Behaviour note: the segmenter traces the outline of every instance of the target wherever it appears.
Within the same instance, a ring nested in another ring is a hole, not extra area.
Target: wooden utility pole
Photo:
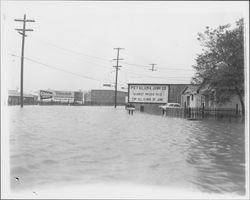
[[[154,71],[158,71],[153,67],[158,64],[153,64],[155,63],[149,65],[152,65],[152,68],[148,70]]]
[[[16,19],[13,21],[22,22],[23,22],[23,28],[21,29],[14,29],[19,32],[18,33],[22,35],[22,43],[21,60],[21,71],[20,86],[21,84],[20,89],[20,93],[21,107],[23,107],[23,72],[24,56],[24,49],[25,37],[27,37],[26,32],[27,31],[33,31],[33,29],[26,29],[26,22],[35,22],[35,20],[30,20],[26,19],[26,14],[24,14],[24,18],[22,19]]]
[[[117,58],[112,60],[116,60],[117,62],[116,66],[114,66],[116,69],[116,73],[115,88],[115,109],[117,106],[117,85],[118,75],[118,71],[121,66],[119,66],[119,60],[124,60],[121,58],[119,58],[119,51],[125,49],[123,48],[114,48],[114,50],[117,50]]]

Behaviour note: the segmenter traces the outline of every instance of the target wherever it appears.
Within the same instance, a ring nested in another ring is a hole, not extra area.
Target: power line
[[[123,62],[120,63],[133,66],[140,67],[148,68],[148,66],[139,64],[135,64],[121,61]]]
[[[65,48],[55,44],[45,41],[38,39],[36,40],[38,40],[45,44],[49,45],[61,50],[72,53],[79,56],[83,55],[91,58],[102,60],[110,63],[113,60],[108,59],[95,56],[89,55],[79,52],[69,49]],[[110,66],[107,66],[97,63],[84,60],[86,62],[97,65],[107,68],[110,68]]]
[[[70,52],[74,54],[81,55],[88,57],[90,57],[96,59],[102,60],[107,62],[111,62],[111,60],[109,59],[104,58],[100,57],[87,54],[80,52],[70,49],[62,47],[53,43],[47,42],[48,41],[43,41],[39,39],[39,41],[40,41],[50,46],[52,46],[58,49],[65,51]]]
[[[49,42],[43,41],[39,39],[36,40],[38,40],[45,44],[50,45],[48,46],[52,46],[56,48],[70,53],[78,56],[83,56],[81,55],[96,59],[102,60],[110,63],[112,61],[104,58],[103,58],[95,56],[89,55],[79,52],[69,49],[65,48],[55,44]],[[107,66],[99,63],[93,62],[86,60],[83,61],[89,63],[94,64],[99,67],[99,66],[101,67],[110,68],[110,66]]]
[[[142,76],[132,76],[132,78],[146,78],[161,79],[165,80],[170,79],[174,79],[180,81],[178,80],[187,81],[189,80],[183,78],[186,78],[184,77],[156,77]],[[187,78],[191,79],[191,77],[185,77]]]
[[[190,78],[190,76],[185,76],[171,77],[155,76],[147,75],[143,75],[139,73],[133,72],[135,71],[127,70],[126,68],[126,72],[124,73],[129,72],[129,74],[133,74],[138,75],[141,77],[157,78],[163,78],[161,79],[172,78]]]
[[[86,79],[88,79],[102,82],[103,84],[104,80],[102,80],[91,77],[84,75],[79,74],[72,72],[71,72],[67,70],[62,69],[48,64],[35,60],[27,57],[24,57],[24,59],[25,59],[32,62],[46,67],[49,68],[60,71],[66,73],[80,77]],[[12,56],[19,57],[19,56],[13,54],[9,54]]]
[[[52,68],[52,69],[64,72],[73,75],[86,79],[96,80],[97,81],[104,82],[106,81],[102,80],[91,77],[84,75],[79,74],[72,72],[47,64],[44,63],[27,57],[25,57],[23,58],[34,63],[42,65],[48,68]],[[152,78],[161,79],[165,79],[165,80],[169,78],[174,79],[191,78],[189,77],[167,77],[157,76],[143,75],[139,74],[141,73],[136,73],[132,71],[128,70],[125,70],[129,72],[129,74],[140,75],[135,78]],[[126,82],[123,82],[119,81],[118,86],[121,83],[126,84]],[[19,57],[21,57],[14,54],[10,54],[12,56]]]
[[[71,53],[79,55],[86,55],[90,57],[100,59],[100,60],[104,60],[110,62],[110,60],[94,56],[92,56],[78,52],[73,50],[67,49],[63,47],[57,46],[59,45],[52,44],[48,42],[46,42],[44,43],[51,45],[49,46],[53,46],[57,48]],[[141,67],[145,68],[143,67],[147,68],[146,67],[148,68],[148,66],[141,65],[137,64],[128,63],[126,62],[122,62],[125,63],[129,65],[136,66],[137,66],[141,68]],[[109,68],[108,66],[100,65],[98,62],[98,64],[93,62],[87,61],[85,62],[93,63],[93,64],[108,68]],[[155,77],[149,76],[145,76],[144,77],[156,78],[165,79],[170,77]],[[169,68],[166,70],[180,70],[178,69],[169,69]],[[142,74],[138,74],[136,75],[140,75]],[[164,69],[166,68],[161,68]],[[135,74],[137,73],[132,73]],[[121,58],[120,60],[122,60]],[[119,68],[118,69],[119,71]]]
[[[106,58],[95,56],[87,54],[70,49],[59,46],[59,45],[38,39],[40,41],[47,45],[52,46],[58,49],[69,52],[74,54],[81,55],[92,58],[100,60],[111,63],[111,60]],[[131,63],[129,62],[125,62],[121,61],[121,63],[132,66],[143,68],[148,68],[148,66],[140,64]],[[170,68],[158,67],[159,69],[166,70],[182,70],[193,71],[192,69],[180,68]]]
[[[183,71],[195,71],[193,69],[179,68],[168,68],[158,67],[159,69],[164,70],[175,70],[180,71],[178,70]]]
[[[177,70],[186,71],[194,71],[192,69],[180,68],[170,68],[158,67],[158,69],[165,70],[171,70],[176,71],[174,70],[179,71]],[[137,67],[144,68],[148,68],[148,66],[146,65],[137,64],[125,62],[120,62],[123,64]]]
[[[52,65],[41,62],[34,59],[28,58],[29,57],[25,57],[23,58],[29,61],[46,67],[52,69],[66,73],[76,76],[77,76],[84,79],[88,79],[100,82],[107,82],[104,80],[98,79],[88,76],[79,74],[66,70],[53,66]],[[152,78],[163,79],[165,80],[169,78],[175,78],[183,81],[187,81],[188,80],[178,79],[181,78],[190,78],[188,77],[169,77],[151,76],[145,75],[147,76],[141,76],[141,75],[141,74],[130,72],[131,74],[140,75],[140,76],[134,77],[135,78]],[[127,84],[127,82],[119,81],[120,82],[116,84],[118,85],[122,85]],[[12,56],[17,57],[21,57],[14,54],[9,54]],[[114,84],[116,83],[111,83]],[[110,80],[109,82],[111,82]]]

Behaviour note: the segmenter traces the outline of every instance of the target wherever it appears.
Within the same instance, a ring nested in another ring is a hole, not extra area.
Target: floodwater
[[[245,195],[245,182],[244,123],[216,121],[190,121],[180,118],[174,118],[137,112],[130,116],[122,106],[116,109],[112,107],[70,106],[26,106],[22,109],[18,107],[9,107],[10,167],[11,189],[17,191],[25,189],[40,188],[55,185],[81,185],[93,183],[127,183],[143,185],[151,185],[169,188],[182,188],[207,193],[233,193],[239,195]],[[14,177],[18,177],[20,181],[16,181]]]

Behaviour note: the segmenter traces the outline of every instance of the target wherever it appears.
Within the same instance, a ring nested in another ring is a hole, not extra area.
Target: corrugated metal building
[[[113,90],[95,89],[94,89],[85,94],[84,97],[85,104],[92,105],[114,105],[115,99],[115,91]],[[121,91],[117,91],[117,105],[125,105],[126,97],[127,96],[127,92]]]
[[[186,87],[190,85],[191,84],[169,84],[169,90],[168,103],[177,103],[181,104],[182,92]]]
[[[21,103],[21,101],[20,92],[19,92],[15,90],[9,90],[8,93],[8,105],[20,105]],[[36,105],[38,101],[38,97],[37,95],[27,94],[23,94],[23,104],[26,105]]]
[[[81,91],[77,91],[75,92],[74,93],[74,103],[76,103],[83,104],[84,102],[83,96],[83,92]]]

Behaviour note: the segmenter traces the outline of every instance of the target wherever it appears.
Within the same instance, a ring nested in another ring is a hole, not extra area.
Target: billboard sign
[[[40,90],[40,99],[52,99],[53,95],[53,92],[52,91]]]
[[[146,103],[163,104],[168,103],[168,90],[169,86],[166,84],[128,84],[128,93],[129,91],[128,98],[128,102],[131,103]]]
[[[74,101],[74,92],[68,91],[53,91],[53,100],[57,101],[61,101],[72,102]]]

